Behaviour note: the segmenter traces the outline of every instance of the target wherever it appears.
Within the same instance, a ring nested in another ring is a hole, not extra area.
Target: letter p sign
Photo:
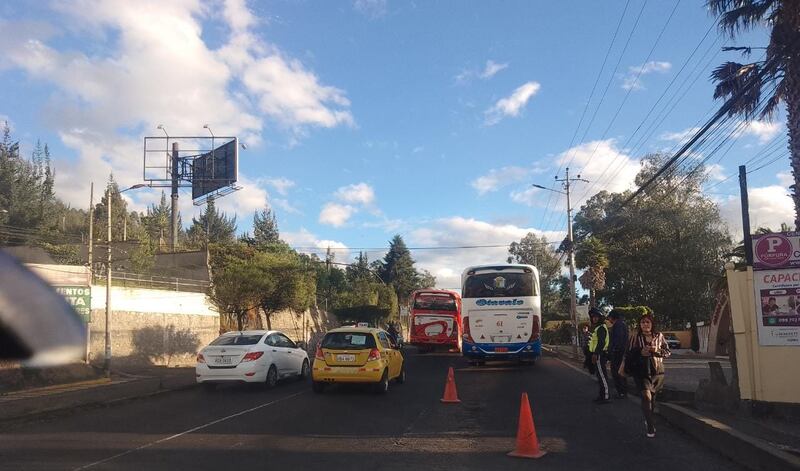
[[[768,253],[772,253],[776,252],[777,247],[781,245],[783,242],[783,240],[779,238],[775,237],[771,237],[767,239],[768,247],[767,251]]]

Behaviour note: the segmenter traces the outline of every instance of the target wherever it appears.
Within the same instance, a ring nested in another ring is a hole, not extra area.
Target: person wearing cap
[[[609,357],[610,361],[611,372],[614,382],[617,395],[616,398],[625,398],[627,394],[627,378],[619,373],[619,368],[623,361],[628,344],[628,329],[623,318],[623,314],[617,310],[612,310],[609,314],[609,319],[612,323],[610,335]]]
[[[589,315],[592,322],[592,334],[589,346],[589,349],[592,354],[592,362],[595,366],[595,374],[598,380],[599,392],[598,397],[593,401],[598,404],[605,404],[610,402],[610,394],[606,366],[608,351],[610,343],[610,337],[608,329],[605,323],[605,317],[602,311],[596,308],[589,309]]]

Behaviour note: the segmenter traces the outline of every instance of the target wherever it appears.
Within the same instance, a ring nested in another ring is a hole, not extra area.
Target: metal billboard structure
[[[172,228],[171,247],[173,251],[177,243],[177,224],[178,192],[180,188],[191,188],[193,204],[198,206],[206,203],[210,200],[226,195],[242,188],[237,185],[238,175],[238,153],[239,145],[238,138],[229,136],[168,136],[165,131],[165,136],[152,136],[144,137],[143,156],[143,179],[149,187],[171,188],[172,210]]]

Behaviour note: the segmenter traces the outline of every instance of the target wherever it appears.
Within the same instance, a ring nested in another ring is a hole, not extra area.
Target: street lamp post
[[[573,338],[573,351],[577,356],[578,348],[578,330],[577,307],[575,280],[575,256],[573,232],[572,210],[570,197],[571,183],[576,181],[587,182],[589,180],[582,179],[580,175],[570,179],[569,170],[567,166],[566,170],[565,178],[561,179],[557,176],[555,178],[556,182],[561,182],[565,191],[561,191],[545,187],[541,185],[533,184],[534,187],[562,194],[566,196],[567,210],[568,243],[569,263],[570,314],[575,330],[575,334]]]
[[[110,321],[111,323],[111,280],[112,276],[111,272],[112,252],[111,248],[112,240],[112,231],[111,227],[112,221],[111,215],[112,211],[111,194],[112,187],[110,181],[107,186],[106,195],[107,227],[107,247],[106,270],[106,296],[104,350],[105,355],[103,368],[106,376],[110,378],[111,368],[111,362],[112,354]],[[132,190],[148,186],[144,184],[136,184],[124,190],[119,191],[119,194]]]

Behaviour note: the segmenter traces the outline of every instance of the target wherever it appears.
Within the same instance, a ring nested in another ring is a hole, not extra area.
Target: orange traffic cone
[[[458,403],[462,402],[458,399],[454,375],[454,371],[451,366],[448,371],[446,385],[443,398],[442,397],[441,402],[446,403]]]
[[[525,458],[540,458],[547,453],[540,449],[538,440],[533,420],[527,393],[522,393],[518,429],[515,450],[507,454],[508,456]]]

